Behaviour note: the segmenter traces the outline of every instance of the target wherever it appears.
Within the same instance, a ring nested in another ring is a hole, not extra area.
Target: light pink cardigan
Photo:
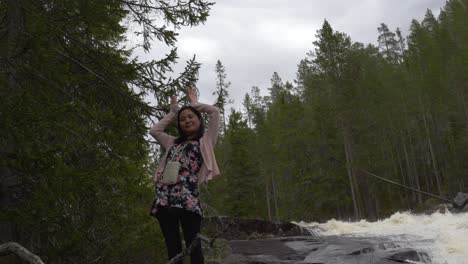
[[[206,112],[209,116],[208,128],[203,137],[199,139],[201,154],[203,159],[203,163],[198,174],[198,185],[205,183],[220,174],[215,157],[214,150],[218,133],[220,116],[220,112],[217,107],[200,103],[193,103],[190,105],[200,112]],[[164,131],[171,122],[175,121],[177,117],[177,113],[171,110],[172,111],[168,114],[151,128],[150,133],[160,144],[165,150],[165,152],[158,166],[154,178],[156,182],[164,170],[168,153],[170,149],[174,144],[176,137],[167,134]]]

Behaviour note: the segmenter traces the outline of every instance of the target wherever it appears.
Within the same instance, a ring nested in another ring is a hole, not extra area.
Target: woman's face
[[[197,134],[200,127],[200,121],[197,115],[189,109],[185,109],[180,113],[179,118],[179,126],[183,133],[189,138],[193,137]]]

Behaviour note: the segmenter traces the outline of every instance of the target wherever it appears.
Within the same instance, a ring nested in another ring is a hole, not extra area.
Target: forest
[[[159,256],[166,250],[157,223],[149,214],[154,188],[152,179],[161,151],[154,140],[148,136],[150,127],[169,111],[169,96],[178,94],[182,104],[187,102],[184,92],[188,85],[196,83],[200,66],[195,57],[186,62],[185,70],[177,77],[169,77],[176,62],[180,63],[177,53],[177,31],[182,27],[193,27],[205,23],[216,4],[203,0],[174,1],[152,0],[63,0],[0,0],[0,207],[0,234],[2,242],[17,241],[50,263],[153,263],[165,263]],[[222,175],[203,187],[202,194],[206,216],[226,216],[287,221],[324,221],[328,219],[359,220],[378,220],[397,211],[421,211],[442,202],[438,197],[451,198],[468,187],[468,74],[468,0],[448,0],[437,17],[428,9],[422,21],[413,20],[407,37],[398,29],[390,29],[384,22],[376,26],[377,45],[355,42],[344,32],[337,32],[326,19],[298,66],[296,80],[283,82],[278,72],[273,72],[267,96],[261,95],[259,87],[253,86],[243,99],[243,110],[228,109],[230,86],[228,69],[219,61],[216,67],[216,105],[221,109],[222,119],[216,154]],[[131,57],[134,48],[152,49],[155,43],[165,45],[172,50],[159,60],[139,61]],[[138,26],[139,45],[128,48],[123,46],[130,22]],[[156,106],[147,102],[146,97],[156,98]],[[398,183],[408,188],[403,188],[387,181]]]

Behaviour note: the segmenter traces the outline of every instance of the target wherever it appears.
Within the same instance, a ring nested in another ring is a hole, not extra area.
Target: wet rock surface
[[[206,263],[229,264],[237,263],[242,264],[252,263],[261,264],[292,263],[321,263],[325,264],[364,263],[388,264],[403,263],[412,263],[409,261],[417,261],[421,263],[430,263],[430,258],[426,253],[417,251],[407,246],[406,237],[399,242],[393,238],[357,237],[335,236],[315,236],[314,232],[292,223],[280,222],[273,222],[257,219],[249,219],[222,217],[204,219],[204,230],[211,237],[216,237],[214,248],[204,247]]]
[[[322,263],[326,264],[357,263],[377,263],[382,264],[411,263],[408,261],[418,261],[424,263],[429,263],[429,258],[427,254],[422,252],[418,252],[410,248],[404,248],[390,242],[379,239],[371,238],[352,238],[331,236],[325,237],[289,237],[249,240],[233,240],[228,242],[231,252],[223,259],[213,263],[255,263],[259,264],[294,263]]]
[[[453,200],[453,207],[455,207],[457,209],[463,210],[468,204],[468,194],[466,193],[458,192],[456,197]]]
[[[417,214],[420,213],[427,215],[430,215],[438,212],[443,214],[446,213],[459,213],[459,210],[453,207],[453,205],[448,203],[444,203],[446,204],[440,204],[433,206],[430,208],[423,210],[425,211],[419,212],[413,212]]]
[[[462,209],[461,208],[460,213],[468,213],[468,205],[467,205]]]

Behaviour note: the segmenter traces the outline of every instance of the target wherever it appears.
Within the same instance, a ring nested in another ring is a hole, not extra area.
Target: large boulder
[[[295,224],[288,222],[270,221],[259,219],[252,219],[229,217],[220,216],[216,217],[206,217],[203,221],[203,231],[209,238],[214,239],[213,247],[205,246],[204,250],[207,263],[222,263],[237,263],[245,263],[241,260],[245,260],[248,264],[248,257],[233,253],[231,241],[245,240],[250,241],[258,239],[293,236],[308,236],[313,235],[309,230]]]
[[[458,192],[456,197],[453,200],[453,207],[460,210],[465,208],[464,207],[468,204],[468,194],[460,192]]]

